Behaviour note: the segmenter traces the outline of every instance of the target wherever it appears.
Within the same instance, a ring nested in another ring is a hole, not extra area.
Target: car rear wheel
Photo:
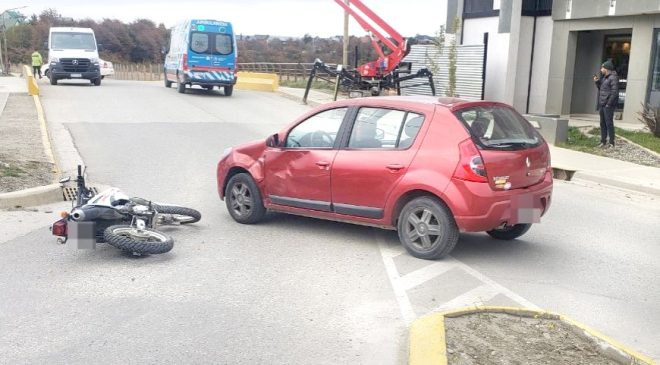
[[[233,85],[231,86],[225,86],[223,87],[224,91],[224,95],[227,96],[231,96],[233,93]]]
[[[512,240],[517,238],[521,236],[527,232],[531,228],[532,224],[518,224],[511,226],[507,226],[503,228],[499,228],[485,232],[489,235],[494,238],[502,240]]]
[[[459,231],[452,215],[447,207],[436,199],[428,196],[414,199],[405,205],[399,216],[397,227],[399,238],[404,247],[412,256],[423,259],[437,259],[449,254],[455,246],[459,237]]]
[[[266,213],[266,210],[263,204],[260,192],[256,184],[250,175],[246,173],[240,173],[233,176],[228,182],[225,193],[225,198],[227,209],[234,220],[243,224],[253,224],[262,220]]]

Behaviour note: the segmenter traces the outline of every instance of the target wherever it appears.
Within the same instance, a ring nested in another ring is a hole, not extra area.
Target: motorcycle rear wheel
[[[147,228],[140,230],[135,227],[127,225],[115,225],[107,228],[104,232],[104,240],[109,244],[121,250],[137,254],[159,254],[169,252],[173,247],[173,238],[167,235],[155,230]]]

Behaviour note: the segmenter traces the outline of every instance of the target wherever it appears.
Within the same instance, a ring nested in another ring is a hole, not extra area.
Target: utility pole
[[[348,59],[349,37],[349,14],[345,9],[344,14],[344,25],[343,48],[343,55],[342,64],[346,66],[347,64],[348,66]],[[349,6],[349,0],[344,0],[347,6],[348,4]]]

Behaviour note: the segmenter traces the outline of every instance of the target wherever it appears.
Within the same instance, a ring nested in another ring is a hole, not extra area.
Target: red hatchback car
[[[307,113],[280,132],[262,140],[227,149],[216,167],[219,197],[225,200],[230,215],[239,223],[251,224],[260,221],[268,210],[398,230],[400,240],[409,253],[418,258],[433,259],[447,255],[456,245],[460,232],[486,232],[496,239],[514,239],[525,233],[549,208],[553,184],[549,149],[545,141],[529,122],[508,105],[492,102],[416,96],[363,98],[340,101],[323,105]]]

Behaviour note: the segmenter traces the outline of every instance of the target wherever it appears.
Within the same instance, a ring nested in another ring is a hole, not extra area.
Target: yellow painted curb
[[[636,352],[600,333],[566,316],[544,311],[524,308],[486,306],[484,307],[466,307],[451,311],[431,314],[420,318],[412,324],[410,332],[410,344],[409,365],[447,365],[448,361],[447,357],[445,325],[445,318],[452,318],[467,314],[480,313],[505,313],[525,317],[553,319],[558,319],[580,329],[586,334],[599,340],[625,355],[634,364],[658,365],[653,359]]]
[[[27,82],[28,94],[32,96],[37,95],[39,95],[39,87],[34,77],[30,68],[26,65],[24,65],[24,70],[23,70],[25,78]]]
[[[54,155],[50,135],[47,126],[45,118],[45,114],[38,95],[33,95],[34,100],[38,118],[40,125],[42,143],[44,148],[44,151],[49,161],[53,166],[54,182],[58,182],[60,173],[59,167]]]
[[[261,91],[268,91],[272,92],[277,90],[279,86],[279,76],[276,74],[266,73],[244,72],[238,72],[236,87],[237,89]]]

